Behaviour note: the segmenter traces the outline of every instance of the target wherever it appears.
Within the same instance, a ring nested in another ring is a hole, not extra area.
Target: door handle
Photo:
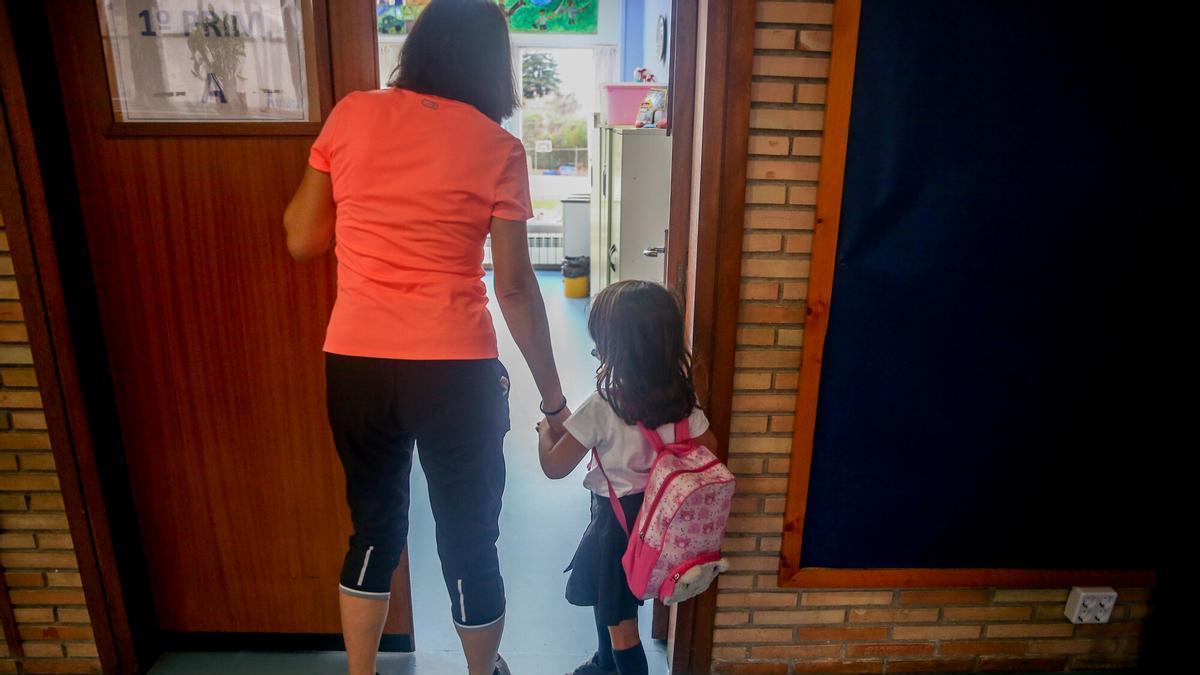
[[[643,255],[652,258],[656,258],[660,255],[665,254],[665,247],[650,247],[643,250]]]

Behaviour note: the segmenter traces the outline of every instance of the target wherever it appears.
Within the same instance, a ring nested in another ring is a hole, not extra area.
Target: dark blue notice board
[[[1163,289],[1154,260],[1180,215],[1168,212],[1172,178],[1161,159],[1164,119],[1155,106],[1157,58],[1149,37],[1130,48],[1127,18],[1086,3],[1062,3],[863,0],[845,181],[829,327],[824,351],[801,565],[838,568],[921,567],[1107,569],[1154,567],[1159,552],[1153,524],[1160,517],[1156,471],[1163,455],[1157,379],[1172,366],[1162,348]]]

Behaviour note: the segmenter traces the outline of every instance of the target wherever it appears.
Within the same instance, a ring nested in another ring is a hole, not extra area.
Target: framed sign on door
[[[322,0],[207,0],[201,4],[190,0],[98,0],[100,30],[104,46],[115,133],[143,134],[182,133],[263,133],[265,124],[296,133],[310,133],[321,118],[322,108],[314,5]]]

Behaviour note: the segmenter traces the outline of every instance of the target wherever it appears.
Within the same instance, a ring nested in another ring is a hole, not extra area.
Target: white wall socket
[[[1066,602],[1065,615],[1074,624],[1085,624],[1108,623],[1119,595],[1113,588],[1107,587],[1073,587]]]

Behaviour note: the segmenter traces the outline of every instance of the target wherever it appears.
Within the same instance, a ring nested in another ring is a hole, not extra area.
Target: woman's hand
[[[556,434],[553,430],[548,420],[544,417],[534,426],[539,438],[539,448],[545,447],[548,448],[553,446],[561,436],[561,434]]]
[[[548,415],[544,417],[543,421],[548,428],[553,432],[555,441],[567,432],[562,424],[570,417],[571,411],[569,407],[564,405],[562,409],[553,415]]]
[[[552,446],[567,433],[562,423],[570,416],[570,410],[566,408],[552,416],[544,416],[537,424],[535,428],[539,436],[539,443],[548,442]]]

